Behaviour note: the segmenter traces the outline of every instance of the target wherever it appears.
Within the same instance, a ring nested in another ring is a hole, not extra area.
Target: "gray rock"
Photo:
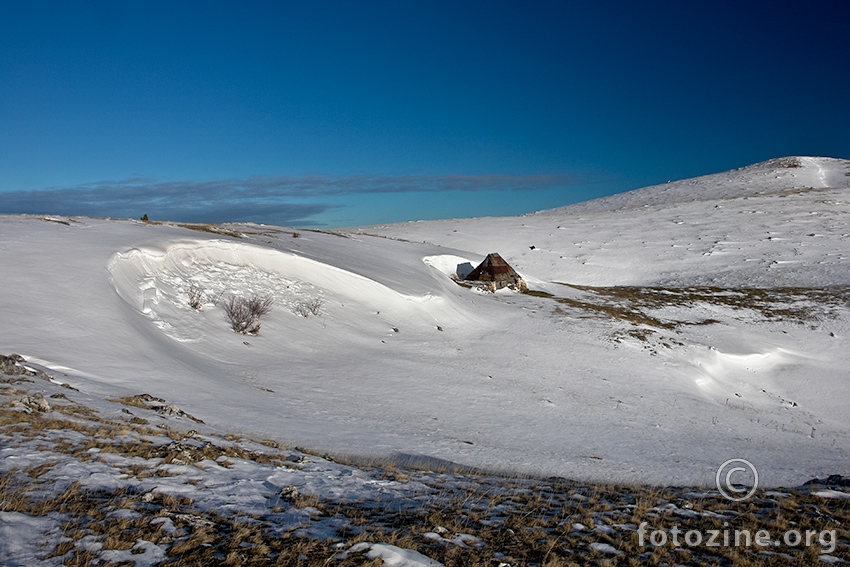
[[[152,408],[161,416],[181,417],[180,418],[184,417],[196,422],[197,423],[204,423],[203,421],[187,413],[174,404],[167,404]]]
[[[285,486],[280,490],[279,495],[281,498],[289,500],[295,500],[300,494],[296,486]]]
[[[51,378],[47,374],[40,370],[35,370],[28,368],[23,364],[27,361],[23,357],[17,354],[11,354],[9,355],[0,355],[0,372],[9,376],[32,376],[47,379]]]
[[[13,403],[13,407],[21,407],[28,413],[32,413],[33,411],[44,412],[48,412],[51,410],[50,406],[41,392],[36,392],[23,397],[21,400]]]

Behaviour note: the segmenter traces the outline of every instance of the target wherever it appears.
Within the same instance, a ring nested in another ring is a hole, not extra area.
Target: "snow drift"
[[[843,160],[792,158],[522,217],[412,223],[331,232],[293,231],[250,224],[228,225],[233,237],[135,221],[7,216],[0,218],[0,287],[0,352],[17,352],[57,373],[57,379],[94,396],[149,394],[162,397],[217,428],[337,453],[387,457],[398,454],[417,462],[446,462],[583,479],[671,483],[710,483],[720,462],[743,457],[756,464],[765,484],[795,483],[816,476],[848,472],[850,375],[848,286],[850,282],[850,165]],[[450,278],[496,250],[528,280],[532,293],[487,293],[458,286]],[[230,331],[218,297],[270,293],[276,302],[256,337]],[[305,319],[291,308],[309,297],[323,300],[320,314]],[[198,310],[188,306],[187,290],[193,286],[204,289],[206,299]]]

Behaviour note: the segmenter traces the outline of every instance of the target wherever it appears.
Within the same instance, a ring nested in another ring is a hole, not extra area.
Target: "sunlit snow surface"
[[[720,462],[745,457],[757,466],[764,485],[796,484],[811,477],[850,472],[850,361],[847,286],[850,282],[850,168],[847,161],[814,158],[773,161],[720,175],[667,184],[597,201],[520,217],[419,222],[325,233],[249,225],[229,225],[240,237],[130,221],[5,216],[0,219],[0,313],[0,353],[17,352],[54,370],[61,380],[92,394],[117,396],[144,392],[165,398],[215,427],[338,453],[439,459],[500,470],[534,472],[584,479],[665,483],[710,483]],[[741,288],[835,289],[829,305],[810,299],[809,317],[767,316],[757,309],[700,299],[640,306],[644,319],[620,319],[586,306],[603,302],[595,290],[564,286],[713,287],[719,296]],[[449,277],[468,263],[474,266],[489,252],[499,252],[535,289],[555,297],[520,295],[505,289],[493,295],[458,286]],[[254,337],[230,331],[220,302],[231,295],[273,295],[276,305]],[[292,312],[300,300],[321,298],[321,315],[304,317]],[[188,306],[186,294],[194,283],[210,298],[199,311]]]

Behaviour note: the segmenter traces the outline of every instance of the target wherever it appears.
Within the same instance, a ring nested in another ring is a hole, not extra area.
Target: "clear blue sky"
[[[717,172],[784,155],[819,155],[850,158],[850,2],[630,2],[459,2],[188,2],[36,2],[0,2],[0,211],[124,217],[218,222],[243,220],[301,226],[342,226],[431,218],[519,214],[676,179]]]

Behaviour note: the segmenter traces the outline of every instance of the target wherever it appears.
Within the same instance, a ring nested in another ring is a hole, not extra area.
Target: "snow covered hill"
[[[847,212],[850,205],[850,161],[827,158],[793,157],[772,160],[734,171],[650,187],[610,197],[518,217],[467,219],[417,222],[364,228],[357,231],[462,248],[482,256],[493,250],[499,250],[518,269],[541,279],[588,285],[709,285],[762,287],[843,285],[850,283],[850,223]]]
[[[720,462],[744,457],[756,464],[766,485],[795,484],[816,476],[850,473],[850,351],[845,340],[850,334],[850,162],[821,158],[783,158],[727,173],[652,187],[596,201],[519,217],[431,221],[323,232],[245,224],[209,227],[81,218],[0,216],[0,354],[19,353],[85,393],[113,398],[146,393],[166,399],[215,428],[333,453],[363,456],[394,456],[402,462],[440,460],[490,468],[586,479],[672,484],[711,483]],[[489,252],[498,252],[528,280],[532,293],[485,293],[456,285],[449,276],[466,262],[475,265]],[[232,332],[222,306],[232,296],[272,296],[276,304],[255,336]],[[202,293],[197,309],[189,305],[192,293]]]

